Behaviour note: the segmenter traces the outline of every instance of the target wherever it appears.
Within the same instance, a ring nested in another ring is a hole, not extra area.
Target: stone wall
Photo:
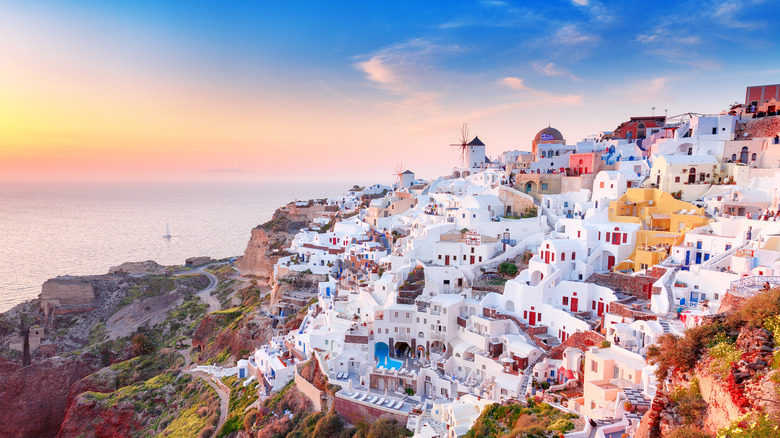
[[[387,408],[361,402],[351,399],[340,392],[336,394],[334,406],[337,413],[348,422],[354,425],[361,421],[371,423],[383,417],[388,417],[393,419],[402,425],[406,425],[409,416],[409,412],[403,412]]]
[[[44,310],[48,307],[55,307],[60,305],[83,306],[87,306],[94,303],[96,298],[95,292],[92,284],[88,281],[81,278],[59,277],[45,281],[42,286],[42,291],[39,297],[41,300],[41,306]]]
[[[602,342],[606,340],[604,336],[592,331],[586,332],[577,332],[568,337],[563,343],[553,348],[549,351],[550,357],[554,359],[562,359],[562,355],[565,349],[569,347],[577,348],[584,352],[586,351],[588,347],[595,346],[600,346]]]
[[[586,281],[586,282],[609,288],[616,291],[620,291],[636,297],[640,299],[649,299],[652,284],[656,282],[657,278],[647,275],[629,275],[616,272],[605,273],[607,274],[597,273],[592,274]]]
[[[717,313],[726,313],[735,310],[741,306],[747,299],[747,298],[740,296],[735,295],[728,291],[723,298],[719,309]]]
[[[311,400],[314,410],[317,411],[322,410],[324,406],[323,401],[323,392],[316,388],[313,384],[309,382],[300,375],[296,367],[294,378],[294,382],[298,390]]]
[[[653,314],[641,311],[634,310],[628,305],[616,302],[612,302],[609,304],[609,308],[608,312],[625,318],[629,318],[635,320],[641,320],[645,321],[652,320],[657,320],[657,316]]]

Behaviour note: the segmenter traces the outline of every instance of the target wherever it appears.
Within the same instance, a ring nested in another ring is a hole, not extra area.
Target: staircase
[[[669,333],[670,331],[670,322],[665,319],[660,319],[658,321],[662,328],[664,333]]]
[[[676,319],[677,315],[673,310],[674,304],[673,288],[673,284],[675,280],[676,275],[677,267],[669,268],[668,276],[666,280],[663,284],[666,290],[669,306],[667,314],[667,318]]]

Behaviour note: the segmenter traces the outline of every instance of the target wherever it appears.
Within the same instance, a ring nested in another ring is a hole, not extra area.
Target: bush
[[[669,438],[712,438],[698,427],[689,426],[677,428],[669,435]]]
[[[244,416],[243,425],[245,431],[250,431],[253,427],[260,412],[256,409],[252,409]]]
[[[711,358],[710,367],[710,371],[715,375],[721,378],[726,378],[732,363],[740,360],[741,356],[740,350],[733,344],[726,342],[721,342],[709,349],[709,354]]]
[[[513,263],[509,262],[504,262],[499,265],[498,270],[500,274],[509,276],[513,276],[517,275],[518,271],[518,270],[517,266]]]
[[[697,424],[702,418],[707,405],[702,397],[697,379],[694,379],[688,387],[682,386],[675,388],[671,395],[672,400],[677,406],[677,410],[683,418],[685,425],[690,425]]]

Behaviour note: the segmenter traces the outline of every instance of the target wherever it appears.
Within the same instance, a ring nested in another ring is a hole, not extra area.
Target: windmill
[[[397,188],[400,189],[402,188],[402,175],[404,174],[405,170],[403,166],[403,164],[397,164],[395,168],[395,171],[391,174],[396,176],[396,180],[395,178]]]
[[[466,167],[466,155],[468,148],[469,137],[468,132],[468,125],[465,123],[463,123],[461,130],[460,144],[452,144],[449,146],[459,147],[460,149],[461,161],[463,166]]]

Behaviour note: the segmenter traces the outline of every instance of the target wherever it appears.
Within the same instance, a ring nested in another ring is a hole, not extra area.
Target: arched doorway
[[[513,302],[514,301],[508,300],[505,303],[505,307],[507,311],[512,312],[516,311],[515,310],[515,306]]]
[[[531,276],[531,285],[535,285],[539,284],[542,280],[544,276],[544,274],[540,271],[534,271]]]
[[[693,167],[689,169],[688,182],[690,184],[692,184],[696,182],[696,169]]]
[[[407,354],[411,349],[410,345],[406,342],[402,341],[395,343],[394,347],[396,355],[396,357],[402,357],[407,355]]]
[[[748,153],[749,155],[748,146],[747,148],[746,146],[741,149],[740,158],[740,162],[744,164],[747,164],[748,160]]]

